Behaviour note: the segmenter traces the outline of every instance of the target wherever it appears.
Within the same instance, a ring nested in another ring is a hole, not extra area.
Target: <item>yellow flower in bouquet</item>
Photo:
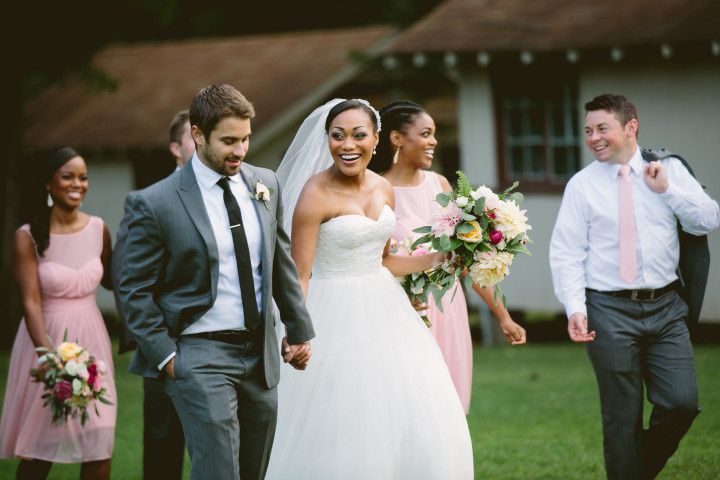
[[[480,243],[483,239],[483,231],[478,221],[473,220],[466,223],[474,228],[468,232],[463,233],[459,232],[456,233],[458,239],[468,242],[475,243]]]
[[[63,361],[66,362],[71,359],[75,358],[80,355],[83,350],[79,345],[73,342],[62,342],[57,348],[57,352],[60,356]]]

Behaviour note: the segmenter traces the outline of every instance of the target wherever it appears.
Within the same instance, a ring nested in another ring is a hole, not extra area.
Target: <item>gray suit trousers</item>
[[[689,309],[676,292],[672,291],[653,300],[638,301],[617,297],[587,289],[588,328],[597,332],[596,340],[587,344],[587,351],[595,372],[600,394],[606,471],[608,479],[639,479],[654,478],[677,448],[680,441],[699,412],[696,378],[692,347],[685,320]],[[653,409],[647,429],[643,429],[643,385]]]
[[[277,388],[267,389],[264,378],[262,356],[262,334],[257,341],[246,341],[231,343],[219,340],[184,336],[178,338],[174,369],[176,379],[165,378],[165,389],[172,400],[180,417],[191,461],[191,480],[261,480],[265,475],[275,431],[277,416]]]

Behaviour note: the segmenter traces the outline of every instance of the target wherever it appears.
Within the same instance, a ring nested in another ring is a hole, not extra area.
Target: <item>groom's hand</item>
[[[311,354],[311,347],[309,342],[305,342],[301,344],[290,345],[285,336],[282,341],[282,350],[281,354],[285,363],[289,363],[295,368],[299,370],[303,370],[307,367]]]
[[[175,357],[172,357],[164,367],[167,375],[171,378],[175,379],[174,370],[174,365]]]
[[[575,312],[570,316],[568,323],[568,333],[572,341],[578,343],[587,343],[593,341],[596,335],[595,331],[588,332],[588,323],[587,318],[583,313]]]

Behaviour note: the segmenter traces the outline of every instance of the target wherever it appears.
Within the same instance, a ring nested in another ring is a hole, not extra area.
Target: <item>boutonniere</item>
[[[269,204],[271,197],[272,191],[265,185],[259,181],[255,183],[254,190],[254,195],[253,195],[256,200],[263,201],[265,208],[269,210]]]

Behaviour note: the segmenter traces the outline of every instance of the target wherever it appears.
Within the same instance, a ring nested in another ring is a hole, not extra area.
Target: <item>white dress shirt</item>
[[[235,252],[227,210],[223,198],[223,190],[216,182],[223,176],[208,167],[194,153],[191,163],[211,225],[218,250],[219,270],[216,299],[211,308],[201,317],[183,330],[183,335],[232,329],[245,329],[244,316]],[[240,207],[251,259],[251,263],[257,306],[262,305],[262,283],[261,260],[262,236],[261,227],[252,197],[241,175],[228,176],[230,188]],[[169,360],[175,356],[174,351],[157,368],[162,369]]]
[[[550,243],[550,263],[556,297],[564,306],[568,317],[577,312],[586,315],[585,288],[606,291],[630,289],[653,289],[662,287],[677,279],[676,271],[679,258],[679,243],[676,223],[679,218],[683,230],[694,235],[704,235],[717,228],[720,222],[720,214],[717,203],[711,199],[678,159],[672,157],[660,161],[667,172],[669,187],[665,193],[659,195],[648,188],[643,177],[644,162],[639,147],[630,161],[636,233],[637,271],[635,279],[629,284],[622,280],[619,273],[618,218],[618,178],[619,164],[594,162],[577,173],[567,184]]]

